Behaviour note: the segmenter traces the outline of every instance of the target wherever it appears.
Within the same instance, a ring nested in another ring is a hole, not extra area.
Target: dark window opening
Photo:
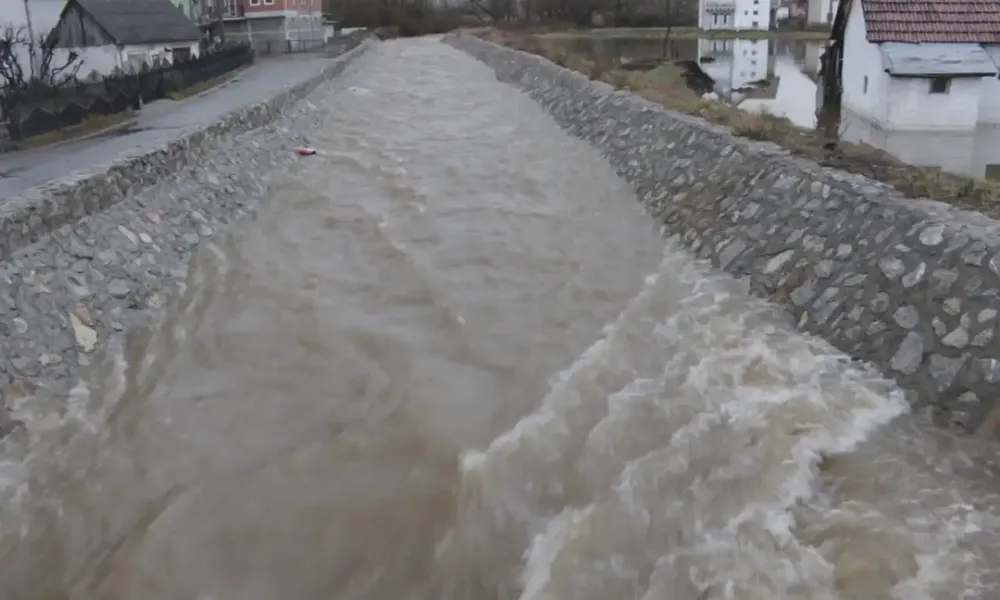
[[[950,79],[945,77],[934,77],[936,78],[931,78],[929,88],[929,93],[934,94],[946,94],[949,92],[950,84]]]

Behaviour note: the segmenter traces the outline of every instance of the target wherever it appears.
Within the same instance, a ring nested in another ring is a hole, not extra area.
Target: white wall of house
[[[955,131],[900,130],[888,130],[871,123],[846,109],[841,112],[841,122],[840,137],[845,140],[865,143],[885,151],[900,160],[908,164],[927,167],[937,167],[949,172],[981,177],[985,175],[985,164],[978,164],[982,161],[991,162],[989,158],[977,151],[976,138],[977,130]]]
[[[964,77],[951,79],[946,93],[930,93],[931,80],[927,78],[906,78],[894,77],[888,79],[889,85],[885,120],[882,127],[891,130],[952,131],[969,131],[974,129],[979,119],[978,117],[983,77]]]
[[[82,65],[77,75],[82,78],[93,77],[93,73],[103,77],[111,74],[116,69],[127,69],[131,62],[137,69],[142,62],[152,67],[158,57],[163,62],[173,64],[173,48],[186,48],[194,58],[200,54],[198,41],[180,43],[160,44],[128,45],[122,48],[112,45],[84,48],[76,50],[81,56]]]
[[[735,0],[735,5],[734,28],[738,30],[768,30],[770,27],[770,0]]]
[[[889,77],[884,71],[881,54],[877,45],[868,42],[862,7],[860,2],[855,1],[851,3],[844,35],[844,41],[842,75],[842,107],[876,126],[884,126],[887,119],[887,101],[889,89]]]
[[[981,93],[979,105],[979,123],[986,125],[1000,125],[1000,78],[994,77],[985,77],[982,81]]]
[[[699,16],[699,28],[707,30],[720,29],[729,30],[734,29],[734,9],[730,2],[728,10],[723,8],[702,10]]]
[[[770,28],[770,0],[700,0],[699,21],[699,27],[703,29],[753,30],[766,30]]]

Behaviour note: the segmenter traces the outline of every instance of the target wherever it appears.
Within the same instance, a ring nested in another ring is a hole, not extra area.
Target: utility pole
[[[29,39],[29,63],[31,80],[34,81],[36,77],[36,56],[35,47],[36,41],[31,16],[29,0],[23,0],[24,7]]]
[[[220,43],[224,44],[225,40],[225,34],[223,14],[223,3],[227,0],[214,0],[214,2],[216,13],[216,23],[219,35]]]

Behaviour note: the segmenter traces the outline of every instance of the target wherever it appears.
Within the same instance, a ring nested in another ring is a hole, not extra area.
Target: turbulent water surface
[[[487,68],[441,43],[425,40],[382,44],[363,57],[338,92],[319,92],[313,156],[286,173],[260,214],[198,256],[187,295],[165,327],[131,336],[126,352],[111,357],[74,391],[64,420],[28,419],[30,469],[9,469],[0,519],[0,596],[6,600],[314,600],[413,600],[996,599],[999,538],[992,452],[924,431],[905,416],[901,395],[890,383],[791,327],[778,309],[749,297],[739,282],[708,270],[662,240],[629,189],[591,147],[566,136],[529,98],[497,82]]]

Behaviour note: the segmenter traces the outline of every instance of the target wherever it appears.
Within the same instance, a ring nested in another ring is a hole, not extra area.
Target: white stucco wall
[[[193,57],[197,57],[199,53],[199,45],[196,41],[187,43],[134,45],[130,45],[121,49],[111,45],[79,49],[82,64],[77,76],[87,78],[94,72],[101,76],[108,76],[117,68],[126,69],[131,57],[137,62],[141,61],[152,67],[156,57],[160,57],[161,60],[172,64],[173,60],[172,48],[187,48]]]
[[[994,77],[988,77],[982,79],[979,107],[979,123],[987,125],[996,125],[1000,124],[1000,78]]]
[[[896,130],[888,130],[874,125],[845,110],[841,115],[841,137],[846,140],[863,142],[887,152],[901,161],[912,165],[926,167],[936,167],[948,172],[979,177],[984,175],[986,163],[994,162],[988,153],[979,152],[976,142],[978,131],[974,129],[962,131]]]
[[[709,11],[703,9],[699,16],[699,28],[707,30],[719,29],[730,30],[734,28],[734,10],[724,11]]]
[[[855,1],[850,4],[850,10],[845,30],[842,73],[842,81],[843,91],[841,101],[844,108],[877,126],[884,126],[887,119],[887,103],[889,83],[889,77],[884,71],[881,54],[877,45],[867,42],[863,11],[860,2]]]
[[[770,26],[770,0],[699,0],[699,27],[703,29],[752,30],[767,30]],[[720,13],[718,9],[725,7],[726,11]]]
[[[891,130],[949,131],[965,131],[974,129],[978,121],[982,79],[978,77],[951,79],[948,92],[941,94],[929,94],[931,80],[924,78],[895,78],[889,79],[887,117],[883,123],[884,127]]]
[[[735,0],[734,28],[738,30],[767,30],[770,26],[770,0]]]

